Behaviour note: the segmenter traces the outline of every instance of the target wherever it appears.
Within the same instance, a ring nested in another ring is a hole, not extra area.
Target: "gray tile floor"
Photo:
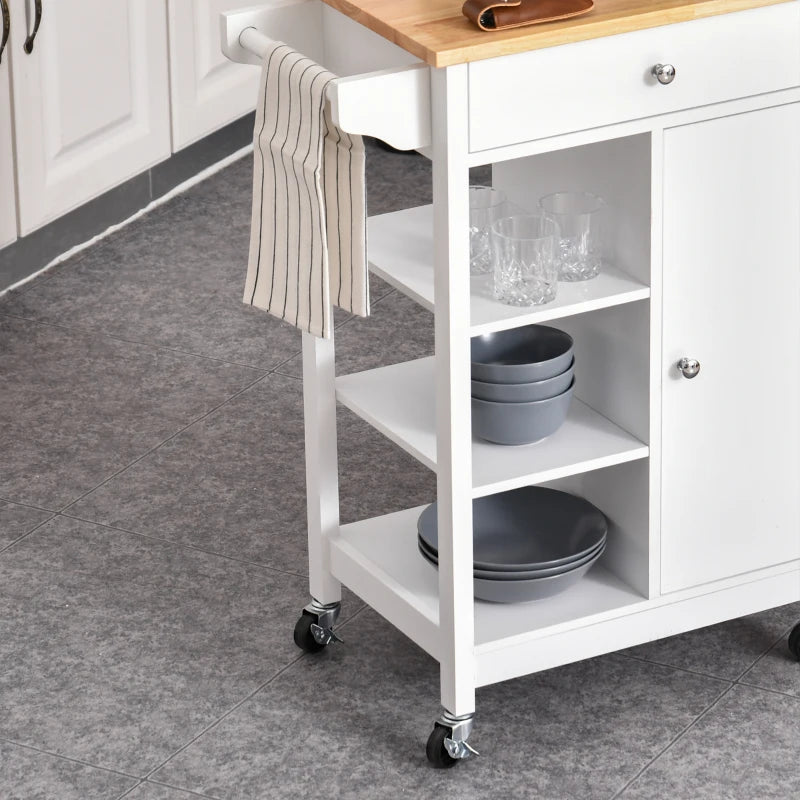
[[[437,664],[353,596],[345,594],[344,644],[314,657],[301,655],[291,641],[292,626],[307,597],[299,333],[240,303],[247,248],[250,163],[245,159],[0,301],[0,798],[187,800],[191,798],[489,798],[782,798],[799,796],[800,668],[786,653],[786,634],[800,616],[800,604],[480,690],[474,743],[484,755],[445,773],[427,768],[423,746],[438,707]],[[341,412],[342,516],[347,521],[429,501],[434,494],[433,476],[359,420]],[[432,351],[431,316],[377,280],[373,285],[374,316],[366,321],[338,315],[339,364],[346,371],[415,357]],[[423,158],[369,150],[369,206],[373,214],[429,200],[430,176]]]

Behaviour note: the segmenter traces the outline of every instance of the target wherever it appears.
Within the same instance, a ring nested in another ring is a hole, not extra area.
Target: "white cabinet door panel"
[[[170,69],[172,96],[173,149],[177,150],[183,147],[254,109],[261,70],[254,66],[237,64],[226,59],[220,48],[219,18],[220,12],[243,6],[241,0],[169,0]]]
[[[17,230],[16,203],[13,164],[11,127],[12,123],[8,68],[9,54],[5,51],[0,66],[0,248],[16,239]],[[0,19],[0,35],[3,23]]]
[[[673,591],[800,558],[800,241],[797,233],[800,210],[800,104],[792,104],[666,130],[664,142],[663,453],[662,514],[662,591]],[[694,380],[681,377],[675,365],[682,356],[699,359],[702,368]]]
[[[11,0],[14,56],[13,81],[21,232],[25,234],[154,164],[170,155],[166,14],[163,0],[61,0],[44,4],[44,14],[33,52],[26,56],[21,50],[25,36],[26,0]]]

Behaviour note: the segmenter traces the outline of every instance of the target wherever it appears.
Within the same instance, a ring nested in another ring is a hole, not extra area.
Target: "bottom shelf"
[[[341,526],[339,536],[331,540],[331,568],[335,576],[424,649],[438,659],[439,631],[438,572],[419,555],[417,547],[417,520],[425,506]],[[622,609],[645,601],[643,597],[605,568],[600,562],[580,582],[562,595],[533,603],[503,604],[475,601],[475,634],[476,656],[483,650],[493,651],[506,646],[513,647],[525,641],[565,631],[610,616]]]

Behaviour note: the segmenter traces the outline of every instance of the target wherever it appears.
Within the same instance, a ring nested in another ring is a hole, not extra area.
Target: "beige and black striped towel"
[[[330,338],[332,327],[332,303],[363,317],[369,314],[365,208],[364,147],[362,137],[343,132],[334,125],[325,99],[327,85],[336,77],[287,45],[276,41],[265,53],[254,135],[255,162],[251,240],[244,300],[320,337]]]

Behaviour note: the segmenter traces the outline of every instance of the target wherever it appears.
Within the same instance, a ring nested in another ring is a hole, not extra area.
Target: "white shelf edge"
[[[401,281],[392,273],[383,269],[378,265],[371,261],[369,263],[370,271],[425,309],[433,313],[435,309],[434,303],[423,295],[415,291]]]
[[[476,336],[503,330],[507,330],[532,324],[544,323],[594,311],[649,299],[651,293],[648,286],[626,292],[597,298],[563,306],[551,306],[547,305],[538,307],[536,311],[529,311],[518,316],[470,326],[470,336]],[[622,272],[620,269],[614,272]]]
[[[339,535],[330,539],[331,571],[335,578],[353,591],[372,608],[436,659],[440,661],[440,641],[438,615],[438,595],[435,610],[429,601],[426,607],[412,589],[392,575],[375,559],[371,558],[347,538],[374,529],[375,525],[393,527],[397,513],[341,526]],[[425,506],[412,510],[418,516]],[[420,557],[420,570],[427,566]],[[411,512],[397,512],[402,515]]]
[[[625,430],[576,398],[573,402],[564,428],[542,443],[512,447],[496,445],[477,439],[473,439],[473,498],[599,469],[649,457],[649,447]],[[338,377],[336,381],[336,399],[431,470],[436,472],[436,442],[433,393],[434,357],[417,360]],[[570,457],[546,456],[555,448],[563,448]],[[495,464],[512,465],[501,469]]]
[[[650,288],[616,266],[608,265],[597,279],[585,282],[559,284],[559,297],[550,304],[528,308],[506,306],[490,298],[489,278],[485,276],[472,277],[471,325],[470,332],[472,336],[538,323],[542,323],[619,305],[646,300],[651,296]],[[432,206],[426,205],[370,217],[368,238],[370,270],[376,275],[429,311],[434,312]]]
[[[542,470],[505,480],[473,487],[472,495],[474,499],[530,485],[539,484],[630,462],[643,459],[649,457],[649,447],[643,444],[639,447],[619,454],[569,464],[562,467],[546,470]]]

